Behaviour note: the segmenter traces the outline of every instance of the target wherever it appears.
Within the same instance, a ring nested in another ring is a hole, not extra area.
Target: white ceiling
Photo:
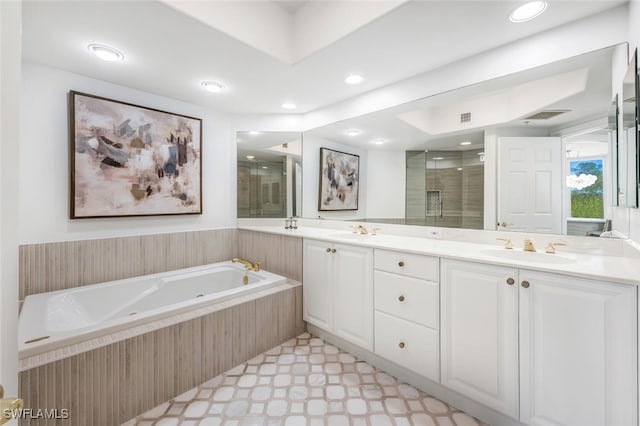
[[[287,100],[298,105],[297,112],[304,113],[441,66],[460,59],[616,6],[626,2],[613,0],[597,1],[551,1],[548,11],[536,20],[523,24],[513,24],[507,20],[517,1],[458,1],[454,0],[410,1],[294,64],[282,61],[157,1],[39,1],[25,0],[23,11],[23,55],[26,60],[42,63],[102,80],[234,113],[282,113],[281,104]],[[102,43],[118,48],[127,56],[121,63],[104,63],[88,54],[86,47],[90,43]],[[227,85],[228,90],[220,94],[211,94],[199,88],[202,80],[218,80]],[[350,72],[365,76],[365,82],[357,86],[346,86],[343,81]],[[317,7],[319,2],[310,2],[303,5],[285,4],[298,16],[310,5]],[[323,22],[329,30],[333,22]],[[235,25],[244,25],[240,19]]]
[[[604,119],[607,115],[611,100],[611,64],[614,48],[607,48],[515,74],[426,98],[384,110],[317,128],[305,133],[337,142],[367,149],[388,150],[398,150],[475,149],[484,142],[484,129],[490,127],[537,127],[549,132],[593,119]],[[512,108],[517,109],[521,114],[506,121],[494,116],[494,122],[483,122],[481,126],[459,124],[459,112],[468,112],[451,109],[451,105],[475,105],[476,110],[471,111],[473,117],[477,111],[496,109],[491,94],[513,93],[516,88],[522,89],[520,93],[509,101]],[[441,116],[440,121],[449,122],[449,127],[436,134],[431,134],[420,128],[409,124],[403,118],[407,113],[417,111],[450,111],[453,119]],[[587,77],[583,90],[558,100],[555,96],[558,91],[557,76],[573,75],[577,70],[582,74],[586,69]],[[522,118],[545,109],[566,110],[570,112],[545,120],[533,120],[526,123]],[[545,104],[524,102],[532,98],[554,100]],[[346,134],[349,129],[358,129],[361,133],[354,137]],[[382,138],[386,142],[382,145],[374,145],[373,140]],[[458,144],[463,141],[471,141],[473,145],[464,147]],[[478,103],[467,102],[476,99],[484,100]],[[530,110],[522,110],[523,106],[530,106]],[[532,85],[531,81],[542,83]]]

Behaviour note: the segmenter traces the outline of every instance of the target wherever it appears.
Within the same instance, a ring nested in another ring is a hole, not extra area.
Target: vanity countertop
[[[545,246],[541,242],[533,241],[538,245],[535,253],[523,252],[521,247],[516,247],[512,250],[504,250],[501,243],[491,244],[453,241],[441,239],[422,238],[382,234],[376,235],[360,235],[340,229],[319,228],[303,226],[293,230],[287,230],[280,226],[239,226],[239,230],[245,230],[297,237],[314,239],[337,243],[348,244],[456,259],[517,268],[559,273],[583,278],[600,280],[619,284],[640,285],[640,258],[569,252],[563,251],[563,247],[557,247],[557,254],[545,254]]]

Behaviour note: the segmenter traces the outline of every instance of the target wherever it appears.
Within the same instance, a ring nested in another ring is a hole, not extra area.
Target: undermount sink
[[[480,251],[484,254],[492,256],[511,260],[524,261],[553,264],[565,264],[574,263],[575,260],[562,254],[557,253],[553,254],[543,252],[529,252],[518,250],[512,250],[500,248],[495,248],[493,249],[488,249]]]

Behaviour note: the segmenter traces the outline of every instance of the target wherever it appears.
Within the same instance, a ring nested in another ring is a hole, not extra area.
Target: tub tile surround
[[[63,358],[54,361],[46,358],[44,365],[30,368],[19,374],[20,394],[25,402],[25,407],[47,407],[68,408],[72,416],[64,423],[70,425],[110,426],[122,423],[218,375],[295,336],[305,329],[301,309],[301,286],[297,284],[243,303],[236,303],[214,312],[167,326],[116,342],[117,335],[99,341],[100,347],[92,349],[87,347],[65,348],[59,352]],[[26,420],[20,424],[59,424],[59,420]],[[73,354],[74,349],[82,353]]]
[[[229,260],[237,255],[238,251],[237,229],[209,230],[100,239],[20,245],[19,250],[19,297],[22,301],[27,295],[77,287],[104,282]]]
[[[122,426],[195,424],[206,425],[341,425],[373,425],[482,426],[479,421],[372,366],[307,333],[304,333],[166,402],[127,422]]]
[[[381,225],[377,236],[364,236],[360,237],[350,234],[349,228],[359,222],[351,222],[309,219],[301,219],[297,230],[284,230],[284,220],[263,219],[250,222],[238,220],[239,231],[253,231],[259,233],[283,235],[300,238],[307,238],[400,251],[499,265],[533,269],[623,284],[640,285],[639,275],[640,245],[628,239],[594,238],[477,230],[407,226]],[[520,252],[525,239],[532,239],[538,252],[539,256],[530,260],[525,257],[514,259],[500,256],[504,242],[495,240],[497,238],[508,238],[512,240],[514,248],[513,252]],[[544,262],[545,258],[540,256],[553,256],[544,253],[547,243],[557,241],[564,241],[569,245],[557,247],[558,257],[569,257],[571,262],[563,263]],[[439,236],[435,238],[428,234],[433,231],[440,232]]]

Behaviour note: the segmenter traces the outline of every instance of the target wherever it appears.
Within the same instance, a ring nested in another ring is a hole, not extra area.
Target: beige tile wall
[[[237,229],[232,229],[199,231],[78,241],[70,241],[23,245],[19,246],[20,266],[20,301],[28,295],[143,275],[228,260],[238,255]]]
[[[71,426],[111,426],[120,424],[297,335],[306,329],[302,320],[301,286],[297,285],[284,291],[172,326],[78,355],[74,356],[20,373],[20,394],[25,401],[25,408],[69,409],[70,420],[22,420],[21,425],[48,425],[63,424]]]
[[[285,276],[296,281],[302,281],[302,239],[297,237],[293,237],[243,230],[238,230],[239,250],[239,255],[255,262],[260,262],[262,268],[268,271]]]

